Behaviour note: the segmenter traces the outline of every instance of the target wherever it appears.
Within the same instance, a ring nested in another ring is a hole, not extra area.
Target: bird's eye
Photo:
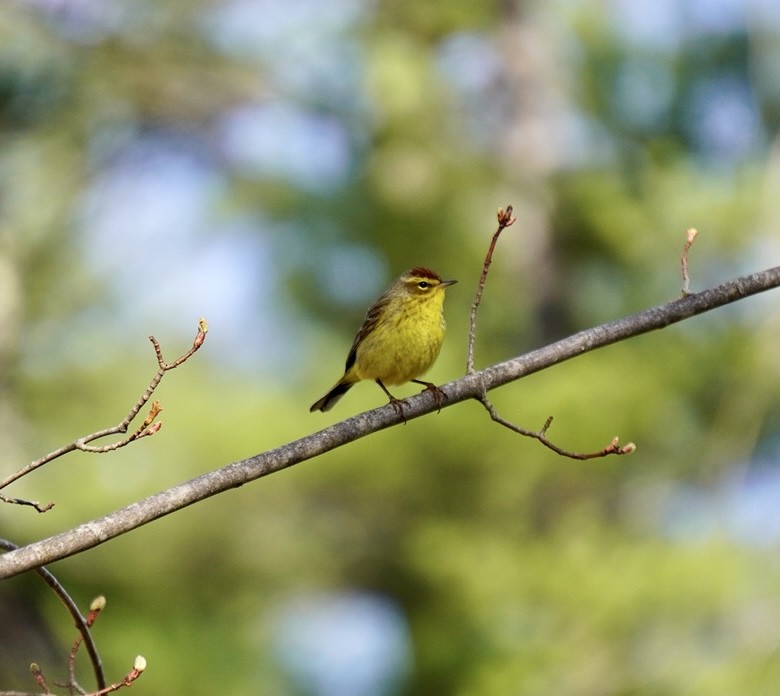
[[[422,281],[418,282],[418,287],[421,289],[425,289],[429,287],[429,283],[426,281]]]

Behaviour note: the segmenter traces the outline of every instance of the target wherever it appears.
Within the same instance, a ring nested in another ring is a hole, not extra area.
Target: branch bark
[[[114,512],[43,540],[24,546],[0,556],[0,578],[9,577],[81,552],[194,503],[309,459],[378,431],[401,423],[404,419],[389,404],[342,421],[315,433],[277,448],[228,465],[172,487]],[[780,286],[780,266],[735,279],[703,292],[692,294],[636,314],[585,330],[539,349],[470,374],[442,386],[447,396],[445,408],[467,399],[479,399],[481,394],[584,353],[628,338],[659,329],[767,290]],[[439,409],[434,396],[427,391],[406,400],[403,416],[407,421]]]

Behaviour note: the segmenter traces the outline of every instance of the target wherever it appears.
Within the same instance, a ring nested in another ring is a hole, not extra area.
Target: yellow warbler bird
[[[417,379],[431,367],[439,355],[446,328],[443,312],[445,289],[458,281],[442,280],[440,276],[427,268],[417,267],[406,272],[392,284],[370,308],[348,354],[344,375],[331,390],[310,407],[310,411],[328,411],[353,385],[362,380],[374,380],[383,390],[396,410],[403,412],[402,403],[389,392],[386,385],[399,385],[411,381],[423,385],[433,392],[439,406],[444,395],[435,384]]]

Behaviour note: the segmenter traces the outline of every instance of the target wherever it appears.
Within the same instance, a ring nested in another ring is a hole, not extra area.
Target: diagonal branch
[[[355,416],[315,433],[277,448],[228,465],[180,484],[95,520],[0,556],[0,578],[11,576],[78,553],[204,499],[317,456],[340,446],[402,422],[402,417],[389,404]],[[601,347],[671,325],[697,315],[780,286],[780,266],[735,279],[703,292],[692,294],[636,314],[585,330],[546,346],[443,385],[447,395],[446,408],[466,399],[478,399],[482,393]],[[440,406],[428,391],[406,399],[403,415],[409,420],[437,410]]]

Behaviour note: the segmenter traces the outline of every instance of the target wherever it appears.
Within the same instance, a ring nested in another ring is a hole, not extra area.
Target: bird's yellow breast
[[[443,312],[444,288],[430,296],[405,298],[401,301],[391,301],[386,309],[385,317],[357,348],[354,370],[359,379],[380,379],[385,385],[399,385],[423,375],[434,363],[440,352],[446,328]]]

